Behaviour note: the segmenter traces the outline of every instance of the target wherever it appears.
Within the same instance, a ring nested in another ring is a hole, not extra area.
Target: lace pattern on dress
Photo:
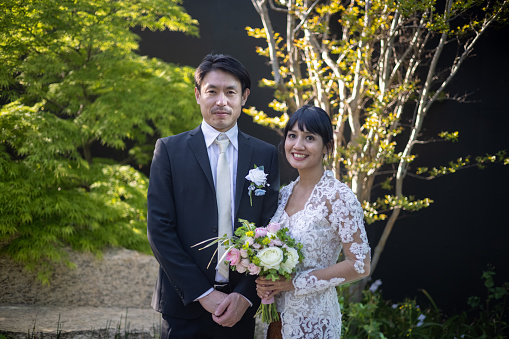
[[[340,338],[341,330],[341,315],[335,287],[346,281],[352,281],[359,274],[365,272],[364,261],[370,252],[363,220],[363,211],[359,202],[348,186],[335,179],[332,171],[325,171],[302,210],[290,216],[285,211],[286,205],[299,178],[285,187],[280,192],[278,208],[271,221],[280,223],[284,227],[288,227],[290,235],[303,244],[304,261],[297,266],[297,273],[293,280],[294,290],[280,293],[276,297],[277,308],[281,313],[283,338]],[[330,280],[320,280],[311,272],[332,266],[336,263],[342,250],[349,259],[351,270],[348,276],[334,278]]]
[[[343,278],[334,278],[330,280],[320,280],[315,276],[310,273],[314,270],[306,270],[308,271],[301,272],[296,275],[293,280],[293,284],[295,288],[295,296],[303,295],[324,290],[332,286],[339,285],[346,280]]]

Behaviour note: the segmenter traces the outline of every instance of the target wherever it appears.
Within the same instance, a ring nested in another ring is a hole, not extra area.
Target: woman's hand
[[[262,299],[269,299],[273,297],[277,294],[283,291],[294,290],[292,279],[285,279],[282,275],[278,280],[274,281],[267,279],[263,277],[259,277],[256,279],[257,287],[256,286],[257,291],[257,295]]]

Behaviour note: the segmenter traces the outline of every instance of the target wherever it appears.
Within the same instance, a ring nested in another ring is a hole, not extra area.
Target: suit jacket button
[[[217,258],[214,258],[212,261],[213,264],[216,264],[217,262]]]
[[[212,230],[212,232],[216,233],[217,232],[217,228],[215,227],[213,227]]]

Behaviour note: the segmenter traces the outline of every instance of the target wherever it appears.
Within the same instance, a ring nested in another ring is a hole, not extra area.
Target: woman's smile
[[[293,156],[297,159],[303,159],[308,157],[309,156],[304,154],[298,153],[292,153]]]

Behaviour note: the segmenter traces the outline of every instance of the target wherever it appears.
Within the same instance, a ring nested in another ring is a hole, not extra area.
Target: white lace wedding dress
[[[364,259],[371,254],[363,222],[363,211],[359,202],[349,187],[335,179],[332,171],[325,171],[302,210],[290,216],[286,213],[285,208],[294,186],[300,178],[280,190],[278,209],[271,221],[280,223],[282,227],[288,227],[290,235],[303,244],[304,261],[297,266],[297,273],[293,281],[295,290],[283,292],[276,296],[276,306],[281,315],[283,338],[341,338],[341,314],[335,287],[341,283],[358,279],[358,274],[364,273]],[[325,280],[319,280],[311,273],[315,270],[324,269],[337,263],[341,250],[350,264],[342,277]]]

